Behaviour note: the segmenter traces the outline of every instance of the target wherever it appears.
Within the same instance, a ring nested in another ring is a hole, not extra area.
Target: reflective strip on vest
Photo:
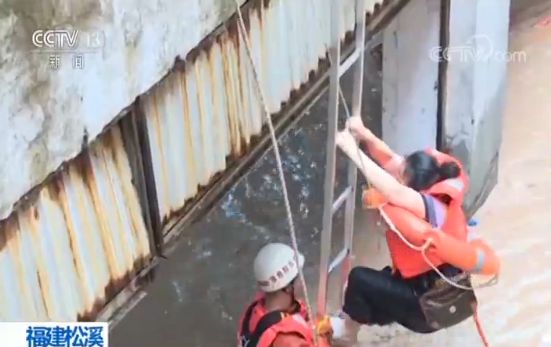
[[[306,327],[308,327],[308,324],[304,318],[300,313],[296,313],[298,314],[293,314],[292,317],[294,320],[303,325]]]
[[[449,180],[445,180],[444,183],[455,189],[459,192],[461,192],[464,188],[464,183],[459,179],[447,179]]]
[[[486,258],[486,253],[479,249],[476,250],[477,256],[477,262],[474,268],[471,272],[473,273],[477,273],[481,272],[484,266]]]
[[[467,238],[467,242],[470,242],[481,238],[477,231],[470,227],[468,229]]]

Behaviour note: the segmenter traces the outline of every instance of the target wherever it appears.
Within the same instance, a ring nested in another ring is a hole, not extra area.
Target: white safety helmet
[[[287,245],[280,243],[270,243],[262,248],[257,255],[254,261],[254,273],[257,284],[261,291],[268,293],[274,292],[284,288],[288,285],[297,277],[299,270],[296,265],[295,258],[295,253],[293,249]],[[300,252],[298,261],[301,269],[304,264],[304,257]]]

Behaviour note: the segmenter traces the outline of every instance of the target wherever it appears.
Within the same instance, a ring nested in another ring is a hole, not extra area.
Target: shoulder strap
[[[281,311],[272,311],[261,318],[256,327],[254,332],[250,336],[247,346],[242,347],[256,347],[261,338],[265,331],[269,330],[273,326],[279,323],[286,315]]]
[[[241,331],[241,335],[244,336],[248,337],[250,334],[249,325],[250,327],[250,321],[254,307],[258,304],[259,300],[255,300],[247,309],[245,315],[242,322]]]
[[[425,203],[426,213],[426,220],[433,226],[431,227],[437,228],[438,226],[436,215],[435,206],[434,201],[432,196],[425,194],[421,194],[422,197]]]
[[[242,323],[241,330],[241,347],[256,347],[261,338],[265,331],[269,329],[273,326],[277,324],[285,317],[285,313],[282,311],[273,311],[263,316],[259,321],[253,332],[249,330],[251,316],[253,311],[255,307],[258,303],[258,301],[254,301],[248,308],[246,312]]]

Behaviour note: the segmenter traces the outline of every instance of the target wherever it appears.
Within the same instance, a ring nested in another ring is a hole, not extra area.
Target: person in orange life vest
[[[388,203],[405,209],[432,224],[433,228],[441,228],[450,221],[461,226],[452,230],[466,230],[465,216],[461,207],[468,181],[460,163],[452,157],[434,150],[415,152],[404,158],[392,151],[387,145],[364,126],[359,116],[353,116],[347,123],[348,130],[337,134],[337,144],[356,164],[366,178]],[[387,232],[387,241],[394,268],[387,267],[380,271],[364,267],[357,267],[352,270],[348,278],[344,304],[341,315],[331,318],[334,333],[332,338],[355,341],[360,324],[381,325],[397,323],[417,333],[430,333],[436,330],[427,323],[419,302],[420,296],[432,288],[439,277],[437,273],[427,264],[419,252],[411,249],[392,232]],[[452,277],[459,274],[463,271],[448,264],[440,264],[439,268],[446,276]],[[379,165],[359,150],[356,140],[365,147],[368,153]],[[455,235],[460,239],[466,235]],[[441,182],[446,183],[446,187],[442,187]]]
[[[297,265],[303,268],[304,258],[301,254],[296,262],[294,249],[284,244],[278,243],[270,243],[260,250],[254,261],[254,273],[258,287],[261,292],[247,308],[240,322],[240,327],[238,335],[238,346],[243,347],[313,347],[315,342],[313,329],[304,303],[297,298],[300,288],[298,278],[299,271]],[[316,326],[319,347],[329,347],[332,332],[328,319],[317,321]]]

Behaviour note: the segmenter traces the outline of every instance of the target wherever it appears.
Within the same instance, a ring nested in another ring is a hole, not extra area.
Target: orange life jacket
[[[263,305],[264,296],[260,294],[247,309],[240,321],[240,329],[238,335],[238,346],[243,347],[270,347],[279,334],[291,333],[298,334],[308,341],[313,345],[314,341],[312,328],[307,323],[309,319],[304,303],[299,301],[295,313],[288,313],[277,311],[267,312]]]
[[[462,207],[464,196],[469,184],[468,179],[461,164],[457,159],[433,149],[430,149],[426,151],[436,159],[439,164],[451,161],[455,162],[460,168],[460,174],[458,177],[441,181],[421,193],[423,193],[440,198],[447,197],[447,212],[445,221],[441,228],[443,232],[460,241],[466,241],[468,230],[465,216]],[[389,230],[386,233],[386,238],[393,264],[395,270],[399,271],[402,277],[409,278],[425,273],[431,270],[430,266],[419,252],[410,248],[393,232]],[[434,265],[438,267],[444,263],[436,254],[429,254],[429,258]],[[419,245],[423,244],[423,240],[411,240]]]

